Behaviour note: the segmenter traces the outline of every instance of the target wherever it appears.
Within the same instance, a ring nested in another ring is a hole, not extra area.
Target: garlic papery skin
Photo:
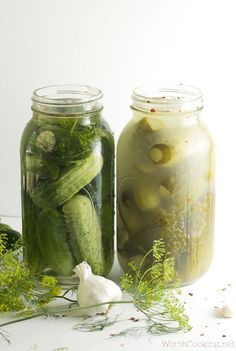
[[[120,287],[112,281],[104,277],[93,274],[90,266],[86,262],[82,262],[74,268],[75,275],[79,277],[80,281],[78,288],[77,295],[77,300],[80,307],[84,307],[99,304],[106,303],[104,302],[120,301],[122,297],[122,293]],[[107,313],[110,304],[104,304],[104,305],[83,309],[80,311],[80,315],[91,316],[98,313]]]

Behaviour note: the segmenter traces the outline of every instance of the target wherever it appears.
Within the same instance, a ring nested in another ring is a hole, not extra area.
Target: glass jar
[[[86,86],[52,86],[38,89],[33,93],[32,104],[33,117],[28,123],[23,133],[21,144],[21,164],[23,235],[25,243],[24,258],[32,272],[36,275],[44,272],[55,275],[63,285],[73,283],[72,275],[74,266],[84,260],[91,265],[94,274],[105,275],[110,271],[113,260],[114,215],[114,145],[113,136],[109,127],[102,117],[101,91],[95,88]]]
[[[175,260],[175,277],[181,279],[182,285],[192,283],[206,272],[210,264],[213,250],[214,204],[214,148],[211,136],[200,118],[200,114],[203,108],[203,100],[201,92],[196,88],[182,85],[168,89],[160,89],[156,86],[148,85],[135,89],[132,96],[133,102],[132,106],[133,118],[124,129],[119,139],[117,155],[117,177],[118,207],[117,211],[118,239],[118,256],[120,264],[124,271],[128,271],[128,262],[134,261],[138,264],[144,256],[152,247],[154,240],[163,239],[166,250]]]

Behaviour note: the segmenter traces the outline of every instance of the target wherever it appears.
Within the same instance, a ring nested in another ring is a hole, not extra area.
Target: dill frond
[[[46,306],[53,298],[61,293],[61,288],[58,284],[56,278],[49,276],[43,276],[40,281],[36,281],[32,276],[30,271],[24,262],[19,258],[20,250],[18,243],[10,249],[6,249],[6,240],[4,234],[0,236],[0,312],[7,312],[12,311],[26,317],[32,315],[39,308]]]
[[[182,330],[187,331],[191,329],[188,316],[186,315],[184,307],[181,303],[178,298],[180,291],[177,284],[174,286],[170,286],[175,274],[174,265],[174,259],[165,250],[165,246],[163,240],[158,240],[153,242],[153,247],[144,257],[139,266],[132,262],[129,264],[130,268],[130,273],[125,273],[121,279],[121,286],[132,298],[135,306],[139,310],[146,316],[147,322],[147,332],[151,334],[174,332]],[[152,266],[143,272],[143,267],[149,256],[153,256],[153,262]]]
[[[185,312],[184,306],[180,302],[178,296],[180,293],[179,284],[171,285],[175,274],[174,265],[174,259],[166,251],[163,240],[154,241],[152,248],[143,258],[139,266],[130,261],[130,272],[122,275],[121,280],[121,288],[127,292],[131,299],[124,301],[106,302],[103,304],[123,304],[132,303],[143,314],[142,325],[128,328],[114,334],[110,334],[111,337],[118,337],[128,335],[138,337],[146,334],[153,335],[158,335],[190,330],[189,319]],[[70,305],[64,309],[53,313],[47,306],[48,302],[56,298],[63,298],[67,300],[72,301],[66,297],[67,293],[76,292],[76,287],[73,287],[60,296],[61,289],[54,277],[44,276],[40,282],[36,282],[32,277],[30,272],[25,264],[19,260],[18,255],[14,250],[6,250],[4,242],[4,238],[0,237],[0,312],[11,311],[18,311],[18,316],[22,316],[22,318],[1,324],[0,327],[40,316],[47,316],[58,317],[55,313],[70,312]],[[85,332],[100,331],[117,323],[122,321],[119,314],[112,318],[107,314],[93,317],[85,318],[73,327],[74,330]],[[146,264],[146,260],[150,260],[154,263],[145,270]],[[7,336],[1,328],[0,335],[8,342]],[[73,310],[79,310],[83,309],[78,306]],[[98,304],[85,307],[94,307],[101,304]]]
[[[83,321],[75,325],[72,329],[74,330],[86,332],[96,331],[100,331],[108,327],[109,327],[118,322],[121,322],[120,318],[119,320],[121,314],[116,315],[114,318],[110,318],[107,314],[105,316],[101,316],[97,315],[96,317],[87,317],[83,319]]]

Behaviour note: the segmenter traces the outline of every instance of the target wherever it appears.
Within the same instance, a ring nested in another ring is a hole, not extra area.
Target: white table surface
[[[236,329],[235,318],[223,318],[219,317],[219,310],[224,300],[234,287],[234,271],[230,272],[215,260],[209,272],[198,282],[182,289],[182,298],[185,303],[186,308],[193,329],[189,333],[172,334],[152,337],[147,335],[138,338],[130,337],[123,337],[114,339],[110,339],[110,334],[115,333],[133,326],[137,326],[139,322],[133,322],[128,318],[133,317],[140,318],[140,313],[131,305],[119,305],[113,307],[111,313],[113,315],[122,313],[121,318],[126,320],[101,331],[97,332],[79,332],[71,329],[78,322],[78,318],[74,317],[64,317],[55,319],[50,317],[46,318],[39,318],[10,325],[3,329],[9,334],[10,344],[7,344],[0,336],[0,351],[94,351],[125,351],[133,350],[137,351],[162,350],[203,350],[207,349],[236,350]],[[21,222],[19,218],[12,218],[2,218],[2,221],[9,224],[20,231],[21,228]],[[115,281],[122,272],[116,262],[110,275]],[[4,317],[0,316],[1,323],[8,320]],[[224,274],[227,270],[228,274]]]

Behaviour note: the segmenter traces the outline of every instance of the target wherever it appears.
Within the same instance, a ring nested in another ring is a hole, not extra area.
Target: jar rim
[[[71,106],[75,106],[96,101],[102,98],[103,95],[100,89],[91,86],[85,85],[70,85],[65,84],[63,85],[55,85],[45,86],[37,89],[33,91],[32,101],[39,104],[48,105]]]
[[[165,88],[160,87],[155,84],[147,84],[136,87],[133,91],[132,96],[133,104],[131,107],[138,110],[152,112],[176,112],[174,113],[192,112],[200,110],[203,108],[203,96],[201,90],[195,86],[182,84],[175,85]]]

